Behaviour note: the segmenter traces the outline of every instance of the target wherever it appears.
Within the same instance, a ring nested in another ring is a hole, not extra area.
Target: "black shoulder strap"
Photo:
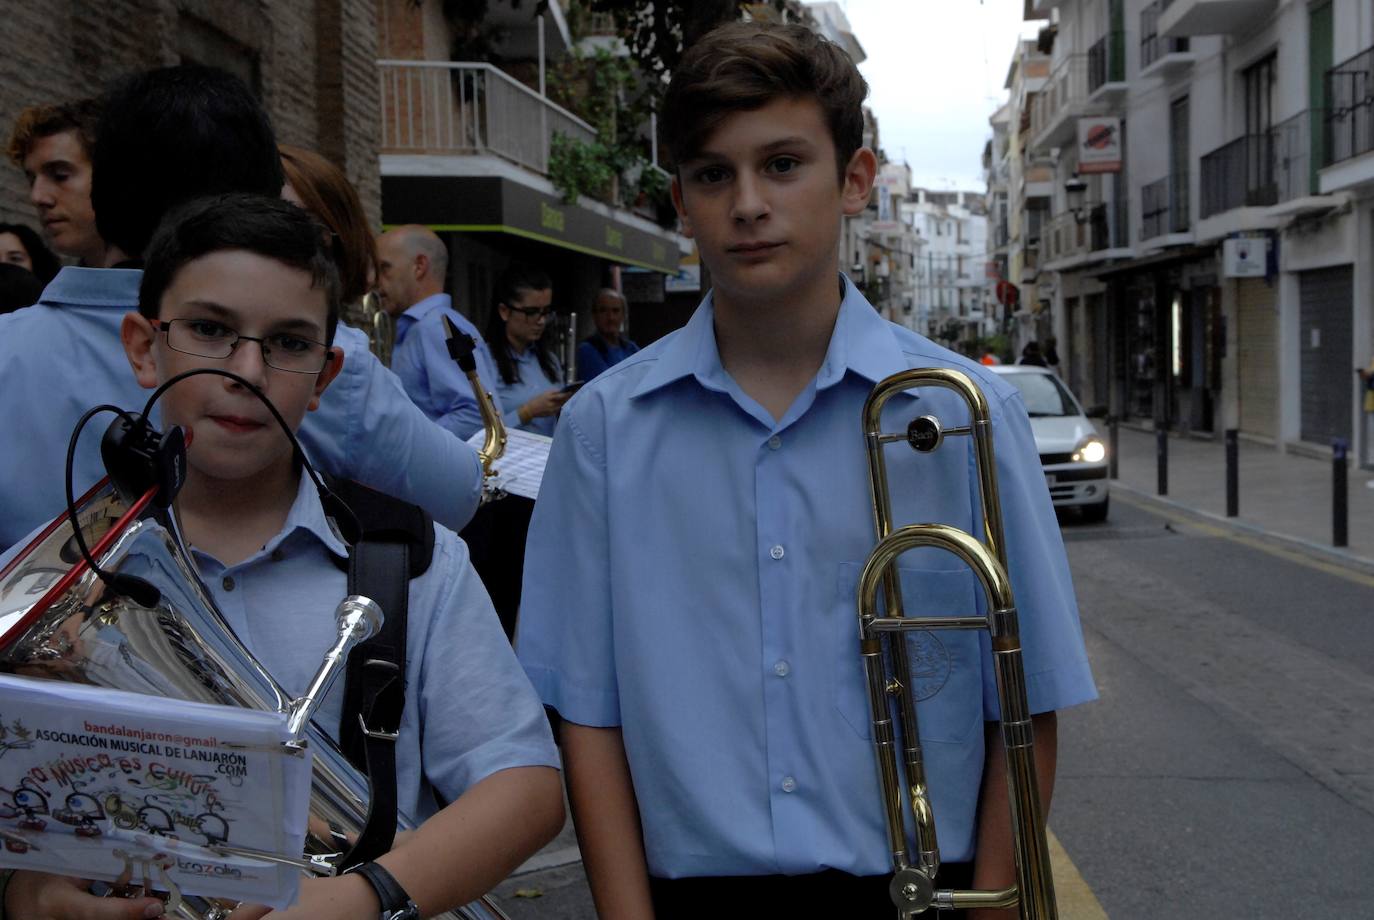
[[[427,570],[432,559],[434,540],[432,520],[421,509],[350,481],[331,482],[334,500],[348,507],[332,515],[342,528],[356,531],[345,536],[353,546],[348,560],[348,593],[369,597],[381,607],[385,619],[379,633],[353,650],[347,662],[339,743],[344,755],[368,776],[370,790],[369,813],[364,827],[344,860],[343,867],[375,859],[390,850],[394,839],[398,808],[396,784],[395,747],[405,700],[405,671],[409,581]]]

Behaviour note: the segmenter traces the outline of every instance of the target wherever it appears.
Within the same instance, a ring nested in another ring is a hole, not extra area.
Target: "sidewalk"
[[[1332,462],[1279,452],[1276,448],[1239,441],[1239,518],[1226,518],[1225,450],[1223,442],[1171,436],[1168,442],[1168,496],[1158,498],[1155,432],[1124,428],[1119,429],[1119,477],[1112,487],[1130,496],[1208,518],[1210,522],[1276,540],[1314,555],[1374,571],[1374,490],[1366,486],[1374,477],[1369,471],[1351,467],[1348,472],[1348,548],[1339,549],[1332,547]]]

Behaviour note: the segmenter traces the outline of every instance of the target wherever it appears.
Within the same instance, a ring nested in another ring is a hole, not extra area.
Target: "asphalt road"
[[[1064,525],[1087,642],[1101,696],[1097,703],[1061,714],[1060,770],[1050,824],[1112,920],[1168,918],[1374,917],[1368,886],[1374,863],[1374,580],[1182,518],[1171,519],[1127,503],[1118,493],[1108,525]]]
[[[1374,917],[1374,901],[1365,890],[1374,871],[1374,576],[1348,571],[1178,516],[1164,516],[1117,494],[1108,523],[1088,526],[1067,515],[1062,519],[1087,643],[1102,699],[1060,715],[1060,770],[1049,824],[1098,903],[1069,920],[1107,915],[1114,920]],[[595,917],[579,863],[519,875],[498,888],[498,899],[514,920],[591,920]],[[565,863],[573,841],[570,829],[544,854]]]

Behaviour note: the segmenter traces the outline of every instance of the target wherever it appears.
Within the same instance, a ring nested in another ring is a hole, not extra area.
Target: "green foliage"
[[[616,174],[608,164],[608,149],[600,141],[589,143],[561,134],[555,134],[552,139],[548,167],[549,177],[560,193],[564,202],[570,204],[575,203],[579,195],[602,197],[606,196]]]

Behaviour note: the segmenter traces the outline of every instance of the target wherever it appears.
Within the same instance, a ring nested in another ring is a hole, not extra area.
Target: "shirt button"
[[[770,549],[769,553],[772,559],[779,560],[783,558],[785,551],[781,545],[775,545]]]
[[[225,591],[230,591],[234,590],[235,582],[233,578],[229,576],[225,576],[222,581],[222,586]]]
[[[784,792],[789,793],[793,792],[796,788],[797,784],[793,776],[785,776],[781,783],[781,787]]]
[[[785,660],[780,659],[773,666],[774,673],[779,677],[786,677],[790,672],[790,664]]]
[[[782,443],[781,438],[775,434],[774,436],[770,437],[767,443],[768,447],[772,450],[778,450]]]

